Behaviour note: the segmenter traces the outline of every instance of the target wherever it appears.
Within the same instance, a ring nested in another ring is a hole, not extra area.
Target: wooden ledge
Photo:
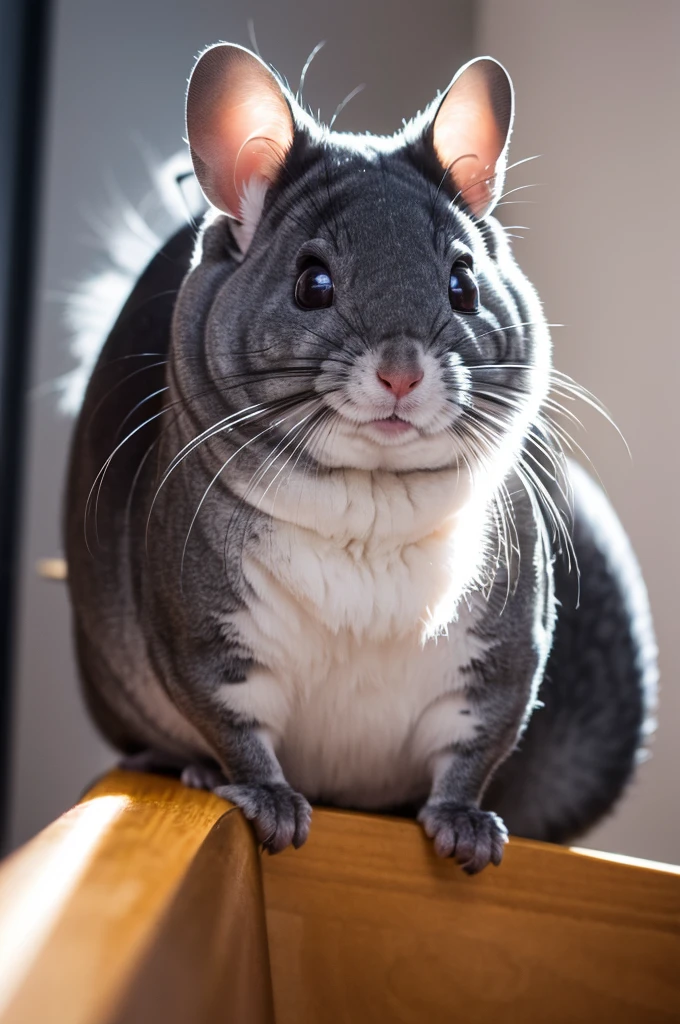
[[[264,860],[265,893],[277,1022],[295,1022],[448,1023],[459,1016],[469,1024],[584,1022],[628,1024],[680,1021],[680,868],[657,869],[516,839],[510,841],[502,865],[470,879],[453,862],[436,859],[426,838],[414,823],[336,812],[316,812],[307,846]]]
[[[162,777],[115,771],[95,785],[84,800],[0,866],[0,1024],[213,1024],[219,1021],[290,1024],[439,1024],[461,1016],[470,1024],[590,1021],[655,1024],[680,1021],[680,868],[654,868],[512,839],[502,866],[469,879],[452,863],[438,860],[415,822],[316,809],[309,841],[302,850],[261,857],[241,813],[219,799]]]
[[[223,1020],[225,1005],[241,1007],[248,998],[248,1013],[238,1018],[256,1023],[274,1021],[258,852],[251,830],[239,812],[212,794],[190,790],[171,779],[115,770],[93,787],[84,800],[6,861],[0,872],[0,1021],[4,1024],[103,1024],[108,1021],[190,1024]]]

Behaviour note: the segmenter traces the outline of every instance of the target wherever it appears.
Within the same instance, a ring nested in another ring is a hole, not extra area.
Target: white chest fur
[[[388,806],[426,797],[433,758],[453,741],[471,736],[476,721],[464,695],[465,667],[482,650],[469,631],[474,611],[463,596],[473,583],[483,549],[483,518],[470,500],[470,490],[456,471],[399,478],[389,474],[349,473],[315,488],[314,503],[300,501],[297,489],[272,499],[271,532],[244,559],[244,572],[254,595],[247,608],[232,618],[261,667],[244,684],[223,687],[224,700],[233,710],[252,715],[270,736],[287,780],[312,799],[326,799],[360,807]],[[299,508],[313,509],[313,521],[291,514]]]

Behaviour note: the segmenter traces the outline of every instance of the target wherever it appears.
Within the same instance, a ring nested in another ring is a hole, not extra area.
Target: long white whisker
[[[306,440],[313,431],[318,421],[313,421],[306,431],[302,431],[303,435],[286,460],[266,487],[264,492],[258,502],[258,508],[264,499],[270,488],[281,475],[299,450],[302,451],[304,445]],[[281,479],[274,496],[274,500],[272,504],[272,515],[275,508],[276,502],[282,481]],[[295,441],[298,435],[296,434],[291,440],[291,444]],[[285,449],[279,454],[281,455],[285,453]],[[317,408],[316,412],[320,411]]]
[[[281,419],[276,421],[249,439],[227,458],[215,474],[206,488],[203,495],[198,504],[191,521],[188,529],[183,548],[180,566],[180,587],[182,579],[185,556],[190,536],[197,518],[206,499],[213,486],[229,464],[244,450],[265,434],[279,426],[281,422],[285,422],[286,416]]]
[[[93,493],[97,487],[97,496],[95,504],[95,536],[99,544],[98,527],[97,523],[99,498],[105,474],[117,452],[139,431],[165,413],[168,409],[164,408],[133,429],[114,449],[100,469],[89,491],[85,506],[84,519],[84,534],[85,542],[88,552],[92,554],[89,544],[87,533],[87,521]]]
[[[241,410],[225,418],[204,431],[181,449],[168,466],[156,490],[147,515],[146,532],[146,542],[148,546],[149,527],[154,509],[161,491],[172,474],[184,460],[197,448],[222,432],[228,432],[245,422],[270,414],[275,414],[285,408],[299,404],[300,395],[285,399],[279,400],[275,403],[260,403],[256,406],[246,407],[248,411]]]

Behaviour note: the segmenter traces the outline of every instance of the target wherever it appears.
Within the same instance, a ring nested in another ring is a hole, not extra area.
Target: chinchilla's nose
[[[423,378],[424,372],[420,366],[413,366],[409,368],[402,368],[382,366],[377,371],[377,376],[382,386],[398,399],[413,391],[419,385]]]

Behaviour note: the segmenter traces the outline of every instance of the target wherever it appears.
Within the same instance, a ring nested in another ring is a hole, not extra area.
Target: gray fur
[[[434,783],[419,795],[420,817],[439,854],[454,857],[471,873],[500,861],[507,831],[562,842],[572,839],[610,809],[630,777],[648,724],[656,675],[653,638],[644,590],[629,545],[610,541],[622,535],[614,514],[583,472],[565,464],[540,408],[548,390],[549,334],[535,293],[515,263],[502,230],[492,217],[477,221],[445,180],[431,143],[431,110],[391,141],[330,135],[303,118],[245,258],[238,251],[229,217],[212,216],[196,241],[190,228],[179,232],[144,272],[109,336],[89,385],[75,434],[66,507],[66,545],[78,651],[87,701],[101,731],[127,754],[151,750],[172,765],[188,766],[186,784],[206,784],[242,807],[271,852],[305,841],[310,804],[287,784],[275,751],[257,722],[232,714],[218,694],[224,682],[240,687],[261,664],[238,625],[251,597],[243,560],[267,547],[271,517],[248,498],[254,477],[273,484],[291,450],[286,434],[307,402],[312,410],[310,444],[295,448],[295,471],[326,480],[345,468],[326,465],[321,454],[335,424],[327,396],[342,396],[352,364],[368,350],[402,366],[423,350],[437,357],[449,394],[451,444],[448,467],[463,456],[479,465],[499,450],[508,432],[526,419],[523,448],[507,461],[498,507],[512,513],[512,524],[491,533],[484,570],[471,604],[476,610],[472,631],[486,653],[467,665],[465,695],[479,723],[473,740],[452,743]],[[297,309],[291,297],[298,265],[305,252],[322,256],[332,267],[338,302],[323,313]],[[453,315],[446,295],[452,255],[461,243],[474,252],[483,303],[478,316]],[[551,508],[570,515],[550,471],[556,465],[574,485],[575,507],[572,541],[580,569],[581,604],[578,608],[564,540],[553,536]],[[466,406],[447,358],[455,351],[481,392]],[[612,528],[590,513],[594,499]]]

